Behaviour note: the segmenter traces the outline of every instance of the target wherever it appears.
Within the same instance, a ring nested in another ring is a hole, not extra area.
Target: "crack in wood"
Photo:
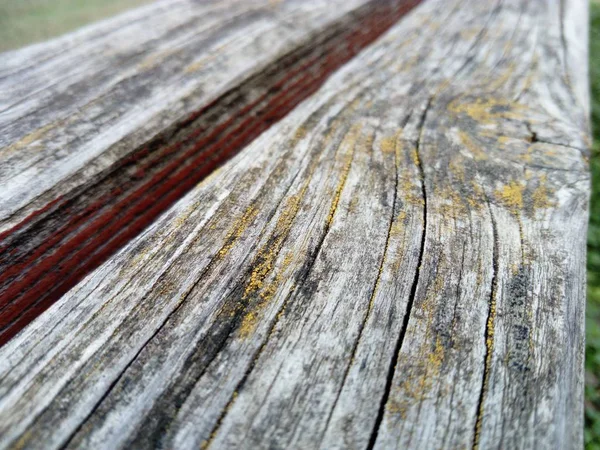
[[[371,432],[367,449],[372,450],[375,446],[387,403],[391,393],[393,379],[399,356],[407,329],[416,294],[423,257],[427,230],[427,195],[425,183],[425,173],[419,155],[420,148],[422,141],[422,136],[425,130],[424,124],[425,124],[427,113],[430,108],[434,97],[432,96],[428,100],[420,118],[417,128],[419,131],[419,137],[415,144],[415,161],[420,177],[421,191],[423,202],[423,215],[419,253],[416,271],[412,283],[406,310],[403,319],[402,327],[394,347],[393,357],[390,363],[386,380],[385,389],[378,410],[374,426]]]
[[[335,398],[325,423],[320,439],[320,446],[322,446],[324,438],[329,426],[333,414],[339,400],[340,395],[345,384],[350,370],[355,360],[357,349],[362,337],[364,329],[373,309],[373,303],[378,289],[384,265],[386,261],[388,250],[394,222],[397,212],[397,199],[399,181],[398,158],[398,147],[399,143],[396,137],[394,153],[395,167],[396,168],[394,189],[391,213],[383,251],[378,270],[369,299],[368,308],[359,328],[358,335],[355,341],[338,390]]]
[[[497,225],[488,199],[487,204],[490,216],[492,227],[493,244],[492,265],[492,273],[488,312],[484,336],[485,347],[484,368],[476,415],[473,443],[473,450],[479,449],[479,442],[483,420],[485,396],[489,386],[494,344],[494,327],[496,315],[496,301],[498,285],[498,266],[499,250]]]

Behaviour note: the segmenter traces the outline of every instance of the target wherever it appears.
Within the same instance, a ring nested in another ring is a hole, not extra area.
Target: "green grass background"
[[[592,105],[592,122],[594,142],[590,161],[592,174],[592,192],[588,238],[588,298],[586,316],[586,371],[585,440],[587,449],[600,450],[600,1],[593,1],[590,6],[590,81]]]
[[[592,178],[592,193],[588,242],[588,299],[586,317],[586,339],[585,434],[586,450],[600,450],[600,0],[592,0],[590,8],[590,74],[592,101],[592,121],[594,140],[591,162]],[[152,0],[0,0],[0,51],[11,49],[59,35],[93,21],[108,17],[129,8],[150,2]]]
[[[50,38],[80,27],[85,24],[111,16],[132,7],[147,3],[152,0],[0,0],[0,52]]]

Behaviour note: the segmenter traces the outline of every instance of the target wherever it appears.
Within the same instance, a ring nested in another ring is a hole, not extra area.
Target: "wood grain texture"
[[[90,275],[0,349],[0,447],[23,448],[581,448],[583,428],[583,328],[589,137],[585,24],[587,20],[587,0],[544,1],[506,0],[427,0],[334,75],[318,91],[175,204],[158,221]]]
[[[167,14],[159,4],[131,13],[132,19],[119,18],[43,47],[48,52],[58,45],[63,51],[57,56],[26,67],[37,54],[30,49],[7,55],[7,69],[20,56],[21,67],[0,80],[6,86],[8,107],[0,115],[0,128],[7,146],[0,150],[0,180],[6,188],[0,194],[0,222],[5,229],[0,238],[0,346],[86,275],[136,235],[224,160],[232,156],[314,91],[337,68],[391,26],[415,1],[353,1],[340,7],[324,2],[289,2],[280,5],[264,1],[203,3],[178,1]],[[122,35],[131,27],[138,31],[132,41]],[[89,66],[80,62],[84,54],[97,63]],[[82,66],[81,70],[66,78],[62,74]]]

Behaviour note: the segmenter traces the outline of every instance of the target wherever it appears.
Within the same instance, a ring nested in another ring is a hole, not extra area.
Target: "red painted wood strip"
[[[217,167],[236,153],[319,88],[333,72],[379,36],[420,0],[382,2],[375,0],[355,13],[351,19],[334,27],[320,44],[311,44],[301,48],[274,64],[258,77],[254,78],[193,114],[176,128],[188,131],[187,137],[174,143],[161,136],[119,162],[100,180],[67,198],[57,198],[0,236],[0,346],[6,342],[90,272],[138,234],[171,205]],[[258,87],[264,93],[256,100],[248,102],[244,94]]]

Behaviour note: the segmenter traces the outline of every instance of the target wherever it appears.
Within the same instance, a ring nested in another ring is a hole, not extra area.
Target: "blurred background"
[[[588,238],[588,298],[586,316],[586,403],[585,409],[586,419],[585,441],[588,449],[600,449],[600,0],[592,0],[590,7],[590,73],[593,140],[592,156],[590,161],[592,173],[592,192]]]
[[[20,47],[56,36],[75,29],[91,22],[106,18],[126,10],[153,1],[151,0],[0,0],[0,52]]]
[[[586,449],[600,450],[600,0],[590,0],[590,83],[592,114],[592,124],[594,140],[591,159],[592,183],[592,192],[588,241],[588,298],[586,318],[586,340],[585,435]],[[17,48],[62,34],[94,21],[109,17],[130,8],[151,2],[153,0],[0,0],[0,52]]]

